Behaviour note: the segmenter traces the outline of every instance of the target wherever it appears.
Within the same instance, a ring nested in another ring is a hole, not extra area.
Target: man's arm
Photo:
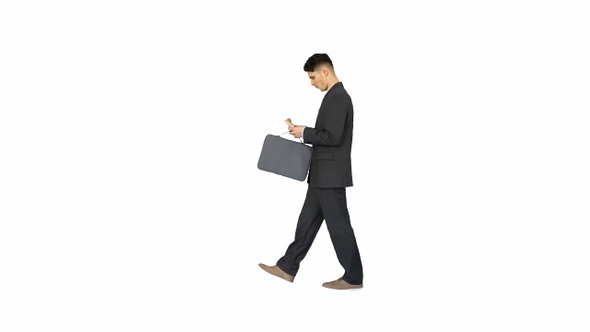
[[[323,129],[320,130],[315,128],[307,127],[303,138],[305,142],[313,145],[330,146],[338,146],[342,141],[345,128],[345,125],[350,106],[347,100],[344,96],[333,96],[326,104],[324,108],[318,116],[319,123]]]

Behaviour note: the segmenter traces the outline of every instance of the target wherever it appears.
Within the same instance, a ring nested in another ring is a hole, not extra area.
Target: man
[[[353,126],[353,107],[351,99],[336,75],[332,62],[327,54],[313,54],[306,62],[304,66],[313,86],[321,91],[326,92],[318,112],[315,127],[297,126],[289,127],[290,134],[297,138],[302,138],[305,143],[313,145],[313,155],[307,180],[308,186],[306,197],[297,224],[294,241],[289,245],[285,253],[274,266],[259,264],[261,268],[273,275],[292,282],[320,227],[325,219],[331,240],[340,263],[344,270],[344,274],[341,278],[323,284],[324,287],[334,289],[358,289],[363,287],[363,273],[360,255],[355,236],[351,224],[347,206],[346,187],[352,186],[351,153]]]

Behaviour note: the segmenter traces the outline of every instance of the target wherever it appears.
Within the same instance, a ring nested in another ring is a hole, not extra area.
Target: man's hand
[[[296,138],[301,138],[302,136],[303,128],[304,130],[305,126],[298,125],[296,126],[289,127],[289,133],[295,137]]]

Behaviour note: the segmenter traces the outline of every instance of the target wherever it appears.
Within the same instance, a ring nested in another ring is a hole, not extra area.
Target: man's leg
[[[326,223],[337,257],[345,272],[342,279],[348,283],[354,285],[362,284],[363,280],[363,273],[362,264],[359,251],[353,229],[351,225],[350,218],[347,206],[346,192],[346,188],[331,188],[327,189],[315,189],[320,202]]]
[[[320,228],[324,218],[319,201],[311,187],[308,187],[306,198],[299,217],[295,233],[294,241],[289,245],[284,256],[277,261],[277,266],[282,270],[292,276],[296,275],[300,266],[301,261],[303,260],[310,248]]]

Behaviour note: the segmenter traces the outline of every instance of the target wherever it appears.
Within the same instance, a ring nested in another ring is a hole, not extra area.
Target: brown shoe
[[[345,281],[341,278],[338,279],[330,282],[326,282],[321,285],[326,288],[342,290],[355,289],[359,289],[363,287],[362,283],[357,285],[350,284]]]
[[[294,277],[288,274],[282,270],[277,266],[268,266],[264,264],[260,263],[259,265],[262,269],[271,274],[286,280],[293,283]]]

